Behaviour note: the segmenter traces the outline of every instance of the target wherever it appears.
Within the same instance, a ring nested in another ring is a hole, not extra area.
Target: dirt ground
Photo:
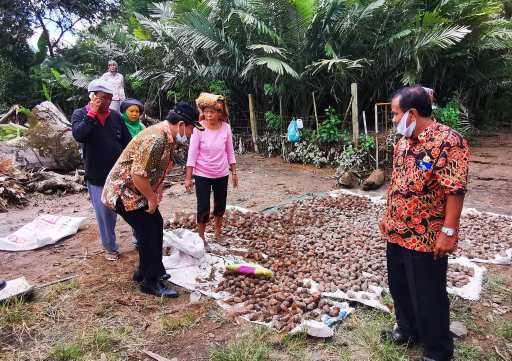
[[[62,345],[71,345],[77,340],[82,340],[79,348],[88,349],[90,354],[107,353],[107,359],[138,360],[145,359],[139,351],[146,348],[170,358],[176,357],[180,360],[208,360],[211,349],[222,345],[246,328],[208,302],[190,307],[186,290],[178,300],[156,300],[140,294],[130,279],[137,257],[131,242],[131,234],[127,225],[120,218],[117,230],[122,256],[119,262],[109,263],[103,257],[92,210],[86,194],[60,196],[33,195],[29,206],[23,209],[13,209],[0,216],[0,237],[8,234],[42,213],[62,214],[88,217],[88,222],[84,230],[56,245],[29,252],[0,252],[0,278],[8,279],[23,276],[36,286],[68,276],[77,276],[70,283],[44,288],[36,293],[35,302],[25,305],[25,312],[31,312],[26,321],[23,317],[22,327],[14,327],[8,335],[0,335],[0,360],[72,360],[81,358],[59,357],[58,348]],[[229,191],[228,204],[239,206],[258,211],[309,192],[324,192],[335,188],[334,170],[287,164],[278,158],[266,158],[250,154],[238,157],[240,188]],[[485,211],[512,215],[512,165],[508,159],[512,147],[512,133],[484,133],[472,142],[470,184],[465,206]],[[176,184],[167,190],[160,208],[164,218],[170,218],[174,212],[192,212],[195,207],[195,195],[186,194],[182,185]],[[512,273],[509,267],[490,267],[490,273],[500,287],[511,290]],[[489,339],[470,329],[469,343],[479,352],[491,347]],[[274,359],[292,360],[299,359],[286,350],[279,349]],[[107,333],[114,349],[101,349],[101,332]],[[491,326],[494,321],[482,318],[475,321],[481,331]],[[471,315],[481,311],[481,305],[474,303],[469,306]],[[511,293],[505,293],[502,303],[512,306]],[[329,351],[319,358],[308,350],[311,359],[329,359]],[[512,320],[510,310],[499,316],[506,320]],[[385,187],[371,194],[384,194]],[[317,349],[319,345],[309,343],[307,347]],[[460,360],[482,359],[477,356]],[[338,353],[332,359],[341,359]],[[495,298],[489,307],[496,305]]]

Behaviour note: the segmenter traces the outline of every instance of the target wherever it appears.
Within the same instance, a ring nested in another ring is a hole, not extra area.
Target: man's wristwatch
[[[457,231],[453,228],[446,227],[442,227],[441,230],[441,232],[445,234],[449,237],[451,237],[455,236],[456,232]]]

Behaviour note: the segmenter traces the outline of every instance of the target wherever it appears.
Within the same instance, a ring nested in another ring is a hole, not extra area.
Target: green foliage
[[[146,83],[140,79],[136,77],[131,75],[127,75],[125,78],[125,84],[130,88],[133,93],[133,97],[139,99],[140,99],[144,98],[145,94],[146,87]],[[172,100],[172,90],[167,91],[167,97]]]
[[[31,110],[27,108],[23,107],[20,107],[17,112],[19,116],[20,115],[23,116],[27,119],[31,116]]]
[[[237,113],[246,107],[248,93],[255,95],[255,104],[274,109],[281,104],[284,113],[310,117],[312,112],[311,93],[315,94],[320,110],[331,104],[346,103],[350,97],[350,83],[359,83],[359,101],[361,109],[367,109],[377,102],[387,99],[391,91],[405,84],[421,83],[435,88],[440,102],[445,103],[457,92],[472,117],[460,120],[464,129],[466,120],[477,126],[510,119],[512,110],[506,105],[512,91],[512,28],[510,1],[492,0],[408,1],[373,0],[363,1],[292,1],[288,0],[220,1],[198,0],[163,1],[141,0],[122,0],[120,12],[109,12],[119,3],[106,0],[70,1],[42,0],[41,10],[62,25],[70,18],[56,10],[66,9],[65,14],[97,20],[108,14],[108,21],[98,22],[88,31],[81,33],[76,45],[67,48],[50,44],[47,58],[40,67],[53,67],[63,74],[70,69],[81,72],[89,77],[99,75],[105,71],[107,58],[116,58],[123,74],[142,83],[128,82],[127,95],[155,102],[160,95],[171,89],[191,100],[201,91],[207,90],[228,96]],[[2,88],[2,77],[7,78],[8,96],[0,96],[0,105],[22,100],[36,102],[49,96],[63,108],[72,107],[67,100],[79,94],[79,90],[48,84],[47,92],[41,91],[41,77],[30,76],[30,65],[38,69],[44,45],[43,37],[37,57],[23,41],[32,35],[35,19],[33,11],[26,6],[28,0],[13,0],[16,5],[1,12],[0,23],[2,27],[0,56],[13,66],[11,74],[0,74],[0,92]],[[334,144],[342,138],[327,122],[321,135],[322,142]],[[160,99],[164,108],[173,102]]]
[[[229,97],[229,89],[224,81],[220,80],[216,80],[211,82],[208,86],[208,91],[214,94],[222,95],[225,97]]]
[[[266,111],[264,115],[267,128],[278,131],[281,131],[283,127],[284,121],[280,116],[270,111]]]
[[[330,144],[339,142],[342,137],[341,133],[339,129],[340,128],[341,120],[336,113],[335,108],[330,107],[325,110],[325,114],[327,119],[322,122],[319,126],[318,133],[318,139],[321,143]]]
[[[304,129],[301,130],[302,139],[307,142],[314,142],[318,141],[317,133],[316,130],[313,130],[304,128]]]
[[[338,158],[336,159],[339,169],[345,171],[351,171],[360,174],[369,174],[373,169],[374,163],[370,155],[369,149],[362,147],[357,148],[351,144],[344,148],[344,150]]]
[[[376,143],[375,142],[375,138],[368,136],[362,135],[359,140],[360,147],[364,150],[367,151],[369,151],[375,148]]]
[[[282,84],[277,85],[273,84],[265,83],[263,87],[264,93],[266,95],[277,95],[281,94],[284,90],[284,88]]]
[[[172,100],[176,99],[178,101],[184,98],[184,92],[178,91],[171,89],[166,92],[166,96],[168,100]],[[141,82],[142,84],[142,81]]]
[[[433,114],[436,120],[446,125],[464,135],[464,130],[461,125],[461,119],[459,107],[459,99],[454,96],[444,107],[440,107],[436,109],[434,109]]]
[[[45,100],[52,102],[51,90],[50,86],[45,82],[44,81],[41,85],[41,92]]]
[[[19,125],[15,124],[0,124],[0,139],[1,141],[6,140],[17,138],[24,135],[27,129]]]

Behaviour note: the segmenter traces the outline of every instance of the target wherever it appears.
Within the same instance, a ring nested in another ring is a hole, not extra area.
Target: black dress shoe
[[[381,332],[381,341],[384,342],[388,342],[393,343],[399,345],[407,344],[411,345],[416,343],[417,342],[417,338],[416,337],[401,333],[399,329],[394,329],[396,330],[385,330]]]
[[[170,279],[171,277],[172,276],[166,273],[160,277],[160,280],[165,281]]]
[[[0,280],[0,290],[1,290],[6,287],[7,284],[5,280]]]
[[[139,270],[135,270],[137,271],[134,271],[132,278],[134,282],[140,283],[144,281],[143,277]],[[164,281],[170,279],[171,277],[170,275],[166,273],[160,277],[160,280]]]
[[[140,290],[144,293],[154,295],[158,297],[160,297],[177,298],[179,295],[177,291],[173,289],[166,287],[161,281],[157,281],[157,282],[149,284],[147,283],[143,283],[140,288]]]

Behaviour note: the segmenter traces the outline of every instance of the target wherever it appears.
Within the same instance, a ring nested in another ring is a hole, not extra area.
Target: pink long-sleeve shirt
[[[233,145],[232,132],[229,124],[222,122],[221,126],[218,130],[205,129],[204,131],[194,130],[190,140],[187,161],[187,166],[193,167],[193,175],[210,178],[221,178],[229,175],[229,166],[236,163]]]

